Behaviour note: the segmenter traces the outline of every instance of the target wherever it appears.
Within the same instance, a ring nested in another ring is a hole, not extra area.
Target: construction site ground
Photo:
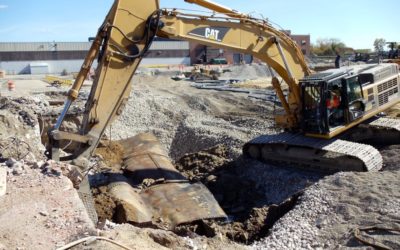
[[[343,172],[329,175],[296,169],[289,166],[275,166],[244,158],[241,153],[241,148],[244,143],[258,135],[278,133],[272,116],[280,107],[273,102],[251,98],[245,93],[199,89],[192,87],[188,81],[172,81],[173,72],[151,73],[144,69],[132,80],[133,90],[124,112],[108,129],[105,134],[111,140],[123,139],[145,132],[154,133],[166,149],[177,168],[192,182],[201,182],[207,186],[228,216],[228,221],[202,221],[180,226],[173,231],[158,228],[116,223],[117,211],[115,202],[107,193],[100,176],[92,190],[100,223],[95,226],[90,220],[74,186],[72,165],[47,160],[43,155],[44,147],[41,142],[41,137],[62,108],[61,104],[68,87],[52,87],[41,81],[43,76],[13,77],[16,89],[8,92],[6,79],[0,79],[0,192],[2,178],[6,178],[6,192],[0,199],[0,249],[54,249],[88,236],[98,235],[135,249],[368,249],[367,245],[357,240],[355,236],[360,232],[362,237],[394,249],[400,249],[400,182],[400,144],[379,148],[384,160],[384,169],[376,173]],[[226,77],[241,76],[257,83],[256,88],[270,88],[267,74],[257,65],[233,67]],[[93,161],[103,170],[109,168],[117,172],[121,165],[116,145],[110,148],[105,146],[97,152],[98,156]],[[88,81],[64,128],[72,132],[80,121],[79,115],[83,108],[84,99],[91,89]],[[99,240],[88,245],[80,244],[71,249],[122,249],[109,241]],[[394,117],[400,117],[400,106],[396,106],[387,113]],[[367,227],[377,227],[372,230],[359,230]],[[259,79],[265,79],[266,84],[259,83]]]

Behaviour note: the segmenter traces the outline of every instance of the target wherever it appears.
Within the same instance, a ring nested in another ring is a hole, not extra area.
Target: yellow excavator
[[[276,29],[266,20],[255,18],[207,0],[184,0],[187,2],[199,5],[212,11],[211,15],[188,13],[184,13],[177,9],[161,9],[158,0],[116,0],[100,28],[80,71],[69,93],[64,109],[49,134],[51,142],[51,158],[59,160],[59,146],[61,141],[72,141],[80,143],[74,154],[60,160],[73,160],[73,164],[85,166],[96,148],[107,126],[122,113],[131,91],[131,80],[142,59],[146,54],[156,36],[165,38],[192,41],[205,45],[252,55],[265,63],[273,72],[272,84],[283,108],[283,112],[275,116],[277,126],[281,127],[286,131],[275,135],[263,135],[243,145],[243,155],[259,160],[299,166],[307,169],[327,171],[378,171],[382,166],[382,156],[372,145],[360,143],[365,142],[399,141],[400,124],[398,120],[376,116],[399,102],[399,70],[396,64],[359,65],[330,70],[318,73],[311,72],[299,47],[285,32]],[[139,136],[135,142],[124,142],[125,151],[124,164],[133,172],[149,170],[155,171],[168,165],[164,170],[174,177],[174,185],[183,180],[169,163],[166,154],[160,151],[153,137]],[[98,65],[93,84],[85,109],[83,123],[78,134],[67,133],[59,129],[71,105],[75,101],[94,60],[98,59]],[[217,205],[207,207],[202,215],[191,216],[198,218],[211,217],[219,217],[223,214]],[[173,221],[175,225],[188,220],[180,218]],[[204,192],[207,202],[200,204],[214,204]],[[287,84],[287,92],[280,84]],[[122,187],[115,184],[111,189]],[[144,198],[149,203],[149,195]],[[168,199],[163,204],[167,208]],[[201,200],[192,196],[192,200]],[[163,197],[168,197],[166,190]],[[179,200],[186,200],[182,195]]]

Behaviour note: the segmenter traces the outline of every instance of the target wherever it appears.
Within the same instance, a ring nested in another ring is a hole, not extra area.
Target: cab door
[[[346,110],[345,114],[346,118],[346,124],[349,124],[354,121],[360,118],[364,115],[365,111],[365,106],[362,89],[361,83],[359,81],[358,76],[350,76],[352,77],[345,78],[343,84],[343,85],[346,90],[345,97],[344,95],[346,106]]]

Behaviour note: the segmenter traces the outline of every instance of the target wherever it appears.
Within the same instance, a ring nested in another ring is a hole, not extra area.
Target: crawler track
[[[400,132],[400,119],[390,118],[386,117],[382,117],[368,124],[371,126],[383,128],[392,129],[396,130]]]
[[[315,170],[325,172],[352,171],[379,171],[382,167],[382,157],[377,149],[369,145],[338,139],[334,139],[328,140],[306,137],[299,133],[291,133],[286,132],[274,135],[264,135],[256,138],[244,145],[243,150],[244,155],[252,158],[266,162],[278,163],[279,165],[294,166],[310,170]]]

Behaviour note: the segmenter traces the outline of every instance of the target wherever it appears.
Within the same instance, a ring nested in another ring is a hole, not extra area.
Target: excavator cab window
[[[301,87],[303,100],[303,122],[302,127],[305,132],[315,133],[319,133],[321,134],[329,132],[329,129],[326,118],[326,112],[324,100],[324,91],[326,84],[325,82],[303,82]]]
[[[303,130],[308,133],[327,134],[336,128],[344,125],[346,120],[345,117],[346,104],[345,99],[346,89],[340,78],[335,78],[334,80],[328,81],[311,81],[302,83],[303,111]]]
[[[346,124],[348,124],[357,119],[362,117],[365,111],[365,106],[363,100],[363,94],[361,84],[358,76],[353,76],[343,80],[343,84],[346,89],[346,95],[344,96],[346,107]]]

